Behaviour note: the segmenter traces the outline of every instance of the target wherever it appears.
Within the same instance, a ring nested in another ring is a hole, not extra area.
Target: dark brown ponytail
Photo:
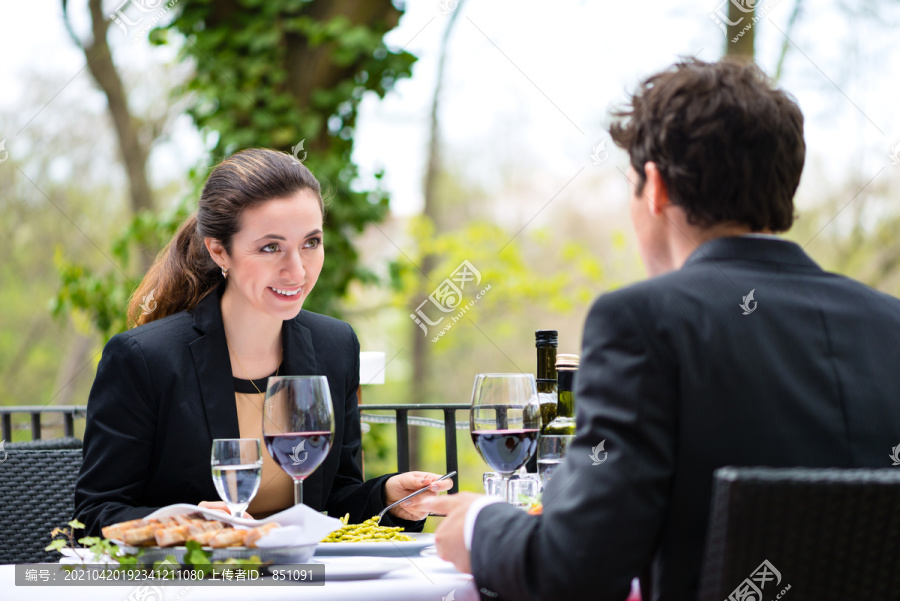
[[[204,243],[206,237],[218,239],[229,254],[233,235],[239,231],[241,214],[247,208],[273,199],[288,197],[302,190],[311,190],[317,195],[324,217],[324,211],[319,182],[301,162],[289,154],[265,149],[249,149],[237,153],[226,159],[212,170],[200,197],[198,211],[184,222],[153,264],[132,296],[127,311],[128,325],[139,326],[181,311],[191,309],[222,282],[221,270],[209,255]]]

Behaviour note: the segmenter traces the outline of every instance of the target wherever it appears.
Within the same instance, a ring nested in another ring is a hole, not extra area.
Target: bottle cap
[[[575,354],[557,354],[556,363],[556,368],[574,369],[578,369],[580,362],[580,357]]]
[[[536,346],[547,346],[556,347],[558,343],[558,330],[537,330],[535,333]]]

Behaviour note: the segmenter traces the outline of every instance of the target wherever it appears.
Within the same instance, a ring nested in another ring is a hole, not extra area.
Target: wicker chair
[[[83,445],[82,440],[74,437],[60,437],[62,438],[42,439],[11,443],[6,443],[4,447],[8,450],[45,450],[68,449],[81,449]]]
[[[0,500],[0,564],[19,563],[58,562],[59,553],[43,551],[51,539],[50,533],[53,528],[63,526],[72,519],[74,512],[74,493],[75,483],[82,461],[81,449],[23,450],[7,447],[5,460],[0,464],[0,490],[3,494]]]
[[[900,469],[725,468],[716,471],[711,516],[699,597],[700,601],[777,599],[780,594],[788,601],[840,599],[900,599]]]

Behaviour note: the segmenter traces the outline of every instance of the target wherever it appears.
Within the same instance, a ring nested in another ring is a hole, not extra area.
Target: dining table
[[[152,581],[92,584],[88,583],[49,583],[40,579],[59,571],[60,564],[0,565],[0,599],[7,601],[19,600],[114,601],[243,601],[255,599],[270,601],[350,601],[354,600],[377,601],[476,601],[479,595],[471,575],[456,570],[453,565],[439,558],[430,547],[419,553],[396,557],[368,556],[314,557],[312,562],[325,564],[324,582],[317,584],[301,584],[298,579],[279,579],[268,574],[241,583],[235,580],[201,584],[188,581],[161,583]],[[288,570],[302,569],[304,565],[284,566]],[[17,567],[22,584],[17,585]]]

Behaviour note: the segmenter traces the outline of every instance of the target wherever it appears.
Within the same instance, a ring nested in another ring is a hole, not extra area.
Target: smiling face
[[[237,311],[284,320],[293,319],[301,310],[305,299],[314,287],[324,263],[323,232],[323,220],[318,197],[310,190],[301,190],[292,196],[267,201],[243,211],[240,218],[241,228],[232,238],[230,252],[226,252],[218,241],[209,239],[207,245],[213,258],[220,266],[228,269],[228,282],[225,294],[228,304]]]

